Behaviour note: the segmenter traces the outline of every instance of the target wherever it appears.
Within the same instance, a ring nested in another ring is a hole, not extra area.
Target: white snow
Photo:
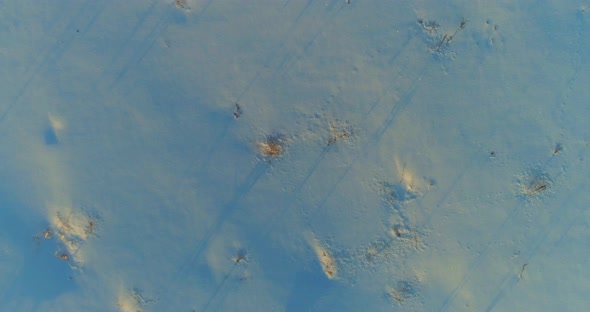
[[[1,41],[0,144],[0,311],[581,311],[590,306],[587,263],[590,233],[589,176],[590,67],[588,63],[590,4],[571,1],[432,1],[288,0],[224,1],[218,0],[45,1],[8,1],[0,5]]]

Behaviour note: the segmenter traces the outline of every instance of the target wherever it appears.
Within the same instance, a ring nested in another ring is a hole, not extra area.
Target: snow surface
[[[492,1],[294,0],[207,0],[51,1],[23,0],[0,3],[1,58],[0,144],[0,311],[583,311],[590,307],[588,258],[590,233],[589,153],[590,87],[590,5],[575,1]]]

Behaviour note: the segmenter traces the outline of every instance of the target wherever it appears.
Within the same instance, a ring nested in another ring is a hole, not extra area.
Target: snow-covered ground
[[[259,0],[214,0],[49,1],[25,0],[0,3],[0,141],[0,311],[583,311],[590,305],[589,288],[590,186],[590,104],[590,4],[573,1],[475,1]]]

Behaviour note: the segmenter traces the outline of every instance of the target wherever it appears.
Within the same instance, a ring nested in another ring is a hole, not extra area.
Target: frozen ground
[[[0,127],[0,311],[582,311],[590,305],[587,260],[590,256],[589,165],[590,72],[589,59],[590,4],[574,1],[461,1],[271,0],[249,1],[80,0],[46,1],[25,0],[0,3],[1,58]]]

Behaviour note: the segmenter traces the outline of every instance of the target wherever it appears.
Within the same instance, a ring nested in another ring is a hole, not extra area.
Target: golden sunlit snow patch
[[[401,177],[401,181],[402,183],[405,187],[407,191],[410,191],[415,192],[420,186],[420,180],[416,177],[415,173],[410,170],[407,167],[403,172],[403,176]]]
[[[328,250],[323,246],[321,244],[311,233],[306,233],[306,238],[308,242],[313,249],[317,256],[323,270],[328,279],[334,279],[337,274],[337,265],[335,260]]]
[[[81,213],[76,213],[72,211],[66,212],[62,209],[60,210],[53,208],[54,213],[51,216],[50,220],[53,234],[62,244],[65,250],[56,252],[58,258],[71,262],[77,265],[83,263],[83,256],[80,250],[81,245],[95,232],[95,221]]]
[[[157,299],[152,298],[144,296],[141,291],[136,289],[130,290],[126,290],[122,288],[119,291],[118,299],[116,304],[121,312],[142,312],[145,306],[153,304],[157,302]]]
[[[65,127],[63,120],[51,114],[48,114],[48,124],[44,132],[44,140],[47,145],[56,145],[60,143],[60,137],[61,133]]]
[[[426,179],[428,178],[418,176],[415,171],[408,167],[406,163],[402,163],[396,156],[394,159],[396,170],[399,174],[400,183],[406,191],[411,192],[417,195],[421,195],[428,190],[434,185],[434,181]]]
[[[140,304],[134,296],[130,294],[121,294],[117,302],[117,306],[121,312],[141,312]]]
[[[57,230],[59,235],[75,238],[81,240],[87,240],[88,232],[86,228],[88,224],[86,218],[82,218],[79,214],[77,214],[70,212],[66,215],[62,214],[64,213],[57,212],[52,221],[54,226]]]
[[[65,128],[65,124],[63,120],[60,118],[54,115],[50,114],[48,114],[48,118],[50,123],[51,128],[56,132],[64,129]]]

